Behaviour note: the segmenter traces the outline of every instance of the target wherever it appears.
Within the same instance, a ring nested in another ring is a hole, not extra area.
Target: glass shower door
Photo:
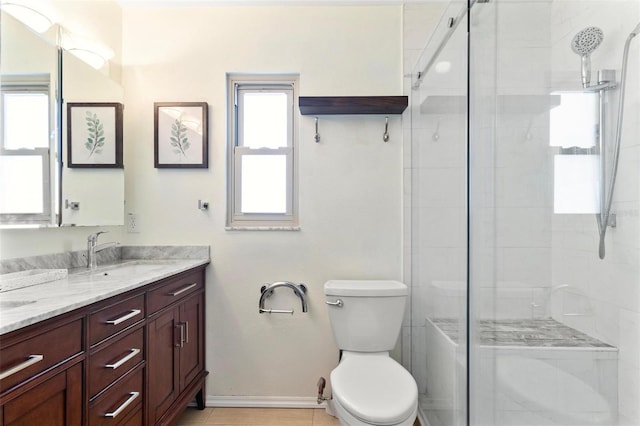
[[[640,39],[631,44],[618,175],[612,206],[617,226],[606,229],[606,257],[600,260],[597,213],[611,181],[623,48],[628,35],[640,21],[639,1],[492,0],[474,4],[470,11],[469,76],[469,309],[471,314],[469,369],[470,424],[498,426],[543,425],[640,425],[640,339],[640,208],[639,164]],[[590,46],[591,80],[585,89],[582,80],[585,51],[575,54],[575,37],[589,27],[598,27],[605,37]],[[592,88],[605,80],[614,81],[615,88]]]
[[[420,413],[431,426],[446,425],[464,425],[466,417],[466,332],[467,328],[466,251],[466,175],[467,37],[466,1],[451,1],[414,70],[411,95],[412,125],[412,219],[412,372],[418,384]]]

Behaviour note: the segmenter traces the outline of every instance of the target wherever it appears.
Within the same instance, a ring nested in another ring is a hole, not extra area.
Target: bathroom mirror
[[[123,103],[124,95],[123,88],[99,69],[93,68],[65,49],[62,53],[63,82],[62,87],[63,96],[62,117],[62,156],[64,165],[62,169],[62,226],[103,226],[124,225],[124,168],[81,168],[69,167],[68,154],[68,127],[67,106],[71,103]]]
[[[0,17],[1,39],[0,80],[2,84],[0,159],[0,227],[110,226],[124,225],[124,169],[69,168],[67,164],[67,103],[99,102],[122,103],[124,97],[123,88],[100,70],[92,67],[67,51],[60,51],[56,45],[58,27],[54,26],[42,34],[36,33],[3,10]],[[62,98],[64,102],[60,108],[58,100]],[[62,96],[57,93],[61,88]]]
[[[53,227],[59,224],[59,209],[58,202],[60,159],[57,118],[58,63],[58,49],[54,43],[47,40],[51,38],[35,32],[2,10],[0,17],[2,46],[0,62],[0,80],[2,88],[1,104],[0,165],[0,226],[5,227]]]

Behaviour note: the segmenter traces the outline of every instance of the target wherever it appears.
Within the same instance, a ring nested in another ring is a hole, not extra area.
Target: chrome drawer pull
[[[0,373],[0,380],[2,380],[37,363],[43,360],[44,356],[40,354],[36,355],[30,355],[26,361],[5,371],[5,372]]]
[[[114,320],[107,320],[106,323],[109,324],[113,325],[117,325],[127,320],[132,318],[141,313],[141,309],[133,309],[127,314],[121,317]]]
[[[133,358],[141,352],[141,350],[136,348],[131,348],[130,353],[118,361],[112,364],[109,364],[105,365],[105,369],[106,368],[116,369],[128,361]]]
[[[104,417],[114,418],[118,415],[125,409],[139,396],[139,392],[130,392],[130,396],[119,408],[114,411],[113,412],[104,414]]]
[[[176,327],[179,327],[180,331],[180,342],[175,344],[176,347],[180,347],[180,348],[184,347],[185,339],[185,324],[183,321],[182,323],[178,323]]]
[[[181,289],[171,293],[169,293],[169,296],[177,296],[197,286],[199,284],[197,283],[193,283]]]

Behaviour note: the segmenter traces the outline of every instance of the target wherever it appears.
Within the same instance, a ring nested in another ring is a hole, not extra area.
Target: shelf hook
[[[318,131],[318,118],[316,115],[315,120],[315,134],[314,139],[316,143],[319,143],[320,141],[320,135]]]
[[[385,118],[385,129],[383,135],[383,140],[384,142],[388,142],[390,137],[389,138],[388,127],[388,122],[389,118],[387,115]]]
[[[209,204],[210,203],[200,200],[198,200],[198,209],[203,211],[208,210]]]

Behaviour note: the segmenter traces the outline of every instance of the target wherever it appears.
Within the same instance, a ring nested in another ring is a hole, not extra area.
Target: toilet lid
[[[369,355],[351,356],[341,361],[341,362],[331,373],[331,383],[333,396],[350,414],[364,422],[380,425],[391,425],[400,423],[408,418],[416,408],[418,394],[416,382],[407,370],[395,361],[387,356],[375,356]]]

